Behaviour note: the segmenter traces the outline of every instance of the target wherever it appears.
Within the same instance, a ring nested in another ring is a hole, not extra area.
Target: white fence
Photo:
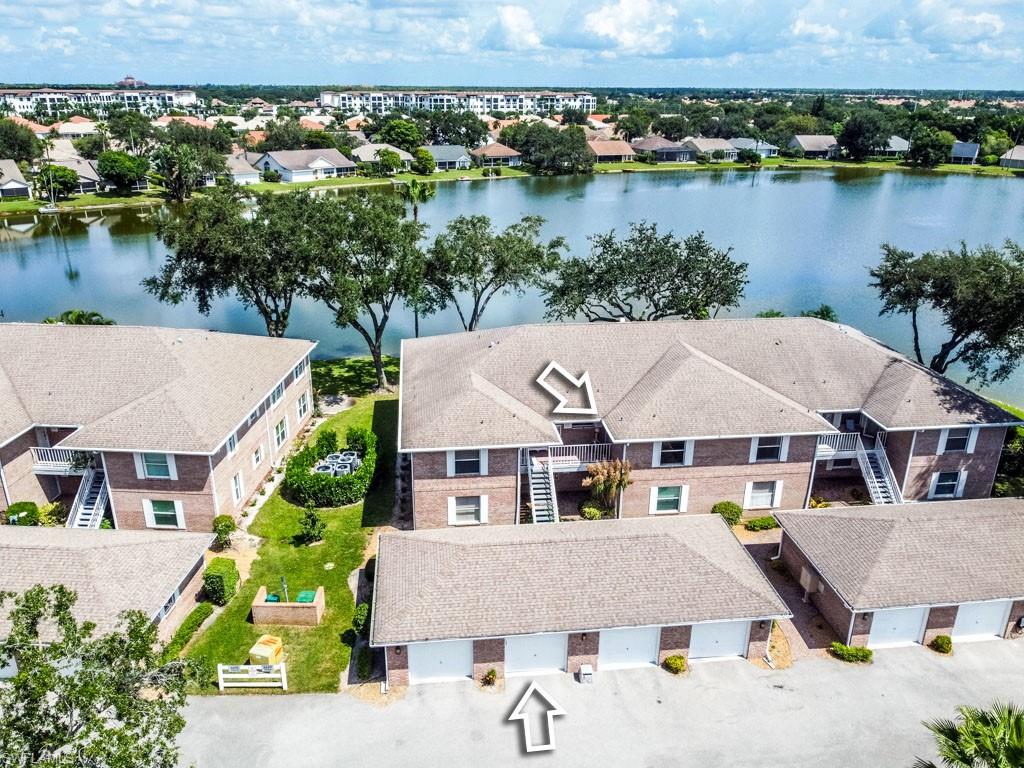
[[[283,662],[275,665],[217,665],[218,685],[220,691],[230,688],[280,688],[287,691],[287,677],[286,666]]]

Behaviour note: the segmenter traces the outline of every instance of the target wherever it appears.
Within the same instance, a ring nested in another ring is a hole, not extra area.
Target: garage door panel
[[[928,607],[916,608],[893,609],[874,611],[868,639],[868,646],[873,648],[909,645],[920,643],[923,633],[928,613]]]
[[[739,622],[721,622],[693,625],[688,656],[689,660],[736,657],[746,657],[749,636],[750,622],[741,621]]]
[[[565,672],[567,659],[567,634],[551,634],[549,635],[538,635],[516,636],[506,638],[505,651],[505,676]]]
[[[1006,630],[1012,601],[992,601],[990,602],[968,603],[959,606],[954,624],[952,636],[954,640],[963,641],[983,640],[1001,638]]]
[[[458,680],[471,677],[473,670],[473,645],[471,640],[454,640],[412,644],[408,646],[409,680],[410,684]]]
[[[601,631],[599,637],[598,670],[623,668],[639,667],[657,664],[660,638],[660,627],[642,627],[606,630]]]

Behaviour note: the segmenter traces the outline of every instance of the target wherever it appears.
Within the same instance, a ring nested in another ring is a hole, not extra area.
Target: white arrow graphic
[[[531,682],[513,711],[507,721],[520,721],[523,726],[523,733],[525,752],[551,751],[555,750],[554,725],[553,721],[555,716],[563,716],[567,713],[544,691],[535,682]],[[546,741],[534,741],[531,735],[531,718],[527,710],[529,704],[535,698],[546,710]]]
[[[596,415],[597,413],[591,381],[588,372],[583,372],[578,378],[571,375],[566,369],[556,362],[552,360],[536,380],[537,384],[557,399],[558,403],[552,411],[556,414],[585,414]],[[577,388],[582,390],[586,399],[586,407],[569,407],[567,397],[546,380],[553,371],[557,373]]]

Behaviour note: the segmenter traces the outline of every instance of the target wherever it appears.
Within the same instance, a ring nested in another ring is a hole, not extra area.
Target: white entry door
[[[567,654],[567,634],[543,634],[539,635],[514,636],[506,638],[505,649],[505,676],[562,672],[566,670]]]
[[[660,627],[622,628],[621,629],[601,630],[599,638],[598,670],[637,667],[657,664],[660,636]]]
[[[871,627],[868,639],[868,646],[872,648],[887,647],[910,645],[920,643],[928,614],[928,607],[883,610],[875,611],[872,618]]]
[[[472,640],[456,640],[412,644],[408,646],[409,680],[411,684],[457,680],[471,677],[473,669]]]
[[[692,625],[688,656],[689,660],[740,657],[746,657],[750,626],[748,621],[720,622]]]
[[[959,606],[953,629],[952,637],[958,642],[1002,638],[1007,626],[1012,601],[991,601],[989,602],[966,603]]]

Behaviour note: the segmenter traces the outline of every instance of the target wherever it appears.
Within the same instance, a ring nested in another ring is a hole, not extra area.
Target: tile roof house
[[[972,165],[976,163],[980,148],[980,144],[972,142],[954,141],[950,151],[950,162],[956,164],[965,164]]]
[[[279,173],[283,182],[295,182],[310,181],[352,175],[356,173],[356,164],[335,148],[287,150],[264,152],[254,164],[261,172],[269,170]]]
[[[463,145],[427,145],[421,148],[428,152],[436,163],[435,172],[450,170],[459,170],[470,169],[472,162],[472,158],[469,152]]]
[[[633,480],[612,512],[621,517],[705,511],[726,498],[750,510],[804,507],[815,484],[848,474],[876,504],[908,499],[979,498],[990,494],[1007,426],[1021,423],[1002,409],[850,327],[807,318],[634,323],[531,325],[404,340],[398,449],[412,458],[413,524],[418,528],[477,523],[541,522],[574,514],[587,464],[620,457],[633,464]],[[546,370],[545,379],[564,402],[536,381]]]
[[[499,166],[507,166],[514,167],[522,165],[522,156],[518,151],[498,142],[493,142],[471,150],[471,154],[476,160],[477,164],[484,167]]]
[[[1004,153],[999,160],[999,165],[1003,167],[1020,169],[1024,167],[1024,145],[1017,145]]]
[[[373,164],[379,162],[379,153],[383,151],[390,151],[398,156],[403,168],[408,170],[414,157],[408,152],[402,149],[386,143],[375,143],[371,142],[359,146],[352,150],[353,158],[358,162],[369,163]]]
[[[686,139],[683,143],[684,146],[693,150],[697,153],[706,155],[711,159],[716,151],[724,154],[723,160],[732,161],[736,159],[738,151],[729,141],[719,138],[707,138],[698,137]]]
[[[578,672],[581,664],[590,663],[596,670],[656,665],[674,653],[691,659],[762,656],[772,620],[789,616],[789,610],[720,516],[703,515],[646,521],[620,521],[391,533],[380,535],[372,612],[371,644],[386,647],[388,682],[401,685],[481,676],[490,667],[502,675]]]
[[[1006,498],[909,505],[836,508],[777,513],[784,530],[780,551],[787,567],[845,643],[873,647],[927,643],[942,633],[957,642],[1005,637],[1016,631],[1024,615],[1024,500]]]
[[[310,417],[312,403],[307,360],[313,342],[193,330],[124,326],[74,326],[0,323],[0,512],[16,501],[65,501],[70,509],[69,526],[97,528],[106,513],[117,528],[162,528],[208,532],[217,514],[237,514]],[[60,360],[59,384],[46,374]],[[132,360],[132,376],[124,375],[124,360]]]
[[[757,152],[764,158],[774,157],[778,156],[779,148],[769,142],[757,139],[741,137],[728,139],[728,141],[737,151],[745,149],[753,150]]]
[[[636,154],[633,147],[627,141],[617,140],[591,140],[586,143],[590,150],[596,157],[596,162],[628,162],[633,160]]]
[[[15,161],[10,159],[0,159],[0,200],[15,198],[32,198],[32,188],[25,179],[20,169]]]
[[[632,147],[637,153],[650,153],[656,162],[691,162],[695,160],[697,152],[691,148],[685,147],[682,143],[671,141],[661,136],[652,135],[633,142]]]
[[[804,153],[804,157],[811,158],[824,158],[833,159],[838,157],[840,149],[837,139],[831,135],[795,135],[788,144],[789,149],[801,149]]]

